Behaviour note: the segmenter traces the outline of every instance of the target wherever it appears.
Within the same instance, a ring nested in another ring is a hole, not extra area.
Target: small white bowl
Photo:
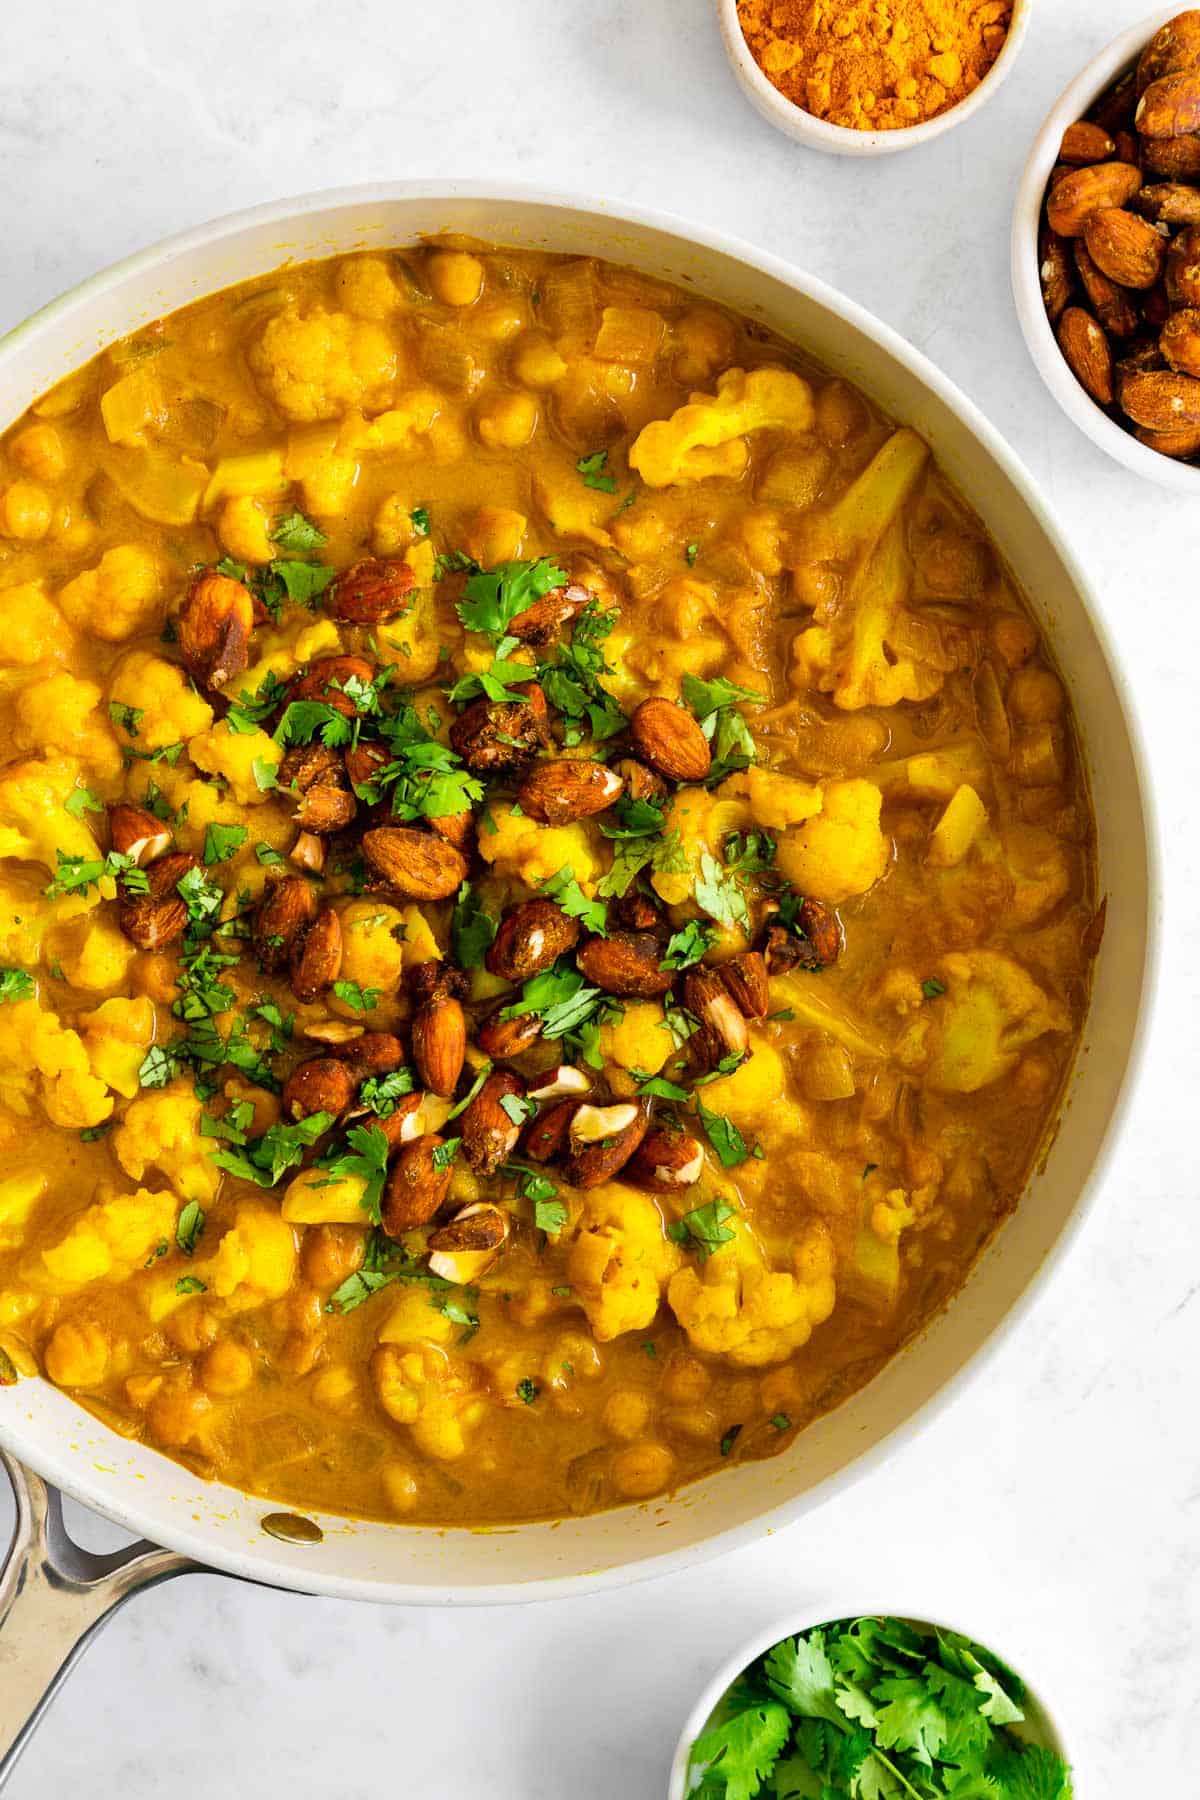
[[[1200,467],[1176,461],[1140,443],[1090,398],[1067,364],[1045,310],[1039,276],[1038,235],[1045,190],[1067,126],[1085,116],[1097,100],[1126,68],[1132,66],[1158,29],[1181,11],[1179,4],[1158,10],[1120,35],[1091,62],[1059,98],[1039,132],[1019,186],[1014,210],[1011,249],[1012,284],[1018,318],[1029,352],[1048,389],[1075,424],[1109,455],[1140,475],[1169,489],[1200,495]]]
[[[1026,1689],[1024,1702],[1025,1720],[1017,1733],[1023,1741],[1043,1745],[1071,1763],[1062,1726],[1053,1718],[1043,1697],[1028,1677],[1028,1660],[1023,1654],[1015,1657],[988,1635],[942,1620],[931,1620],[906,1609],[895,1611],[866,1606],[813,1616],[807,1613],[782,1619],[742,1646],[719,1667],[699,1697],[684,1726],[671,1764],[666,1800],[685,1800],[692,1745],[705,1729],[727,1691],[750,1664],[781,1641],[830,1622],[866,1616],[900,1618],[921,1631],[950,1630],[967,1637],[995,1655],[1019,1676]],[[1077,1793],[1085,1791],[1076,1771],[1072,1780]]]
[[[894,153],[927,143],[970,118],[995,93],[1015,63],[1029,23],[1033,0],[1014,0],[1008,36],[996,60],[975,89],[959,103],[930,120],[908,127],[878,131],[862,131],[832,124],[809,113],[778,90],[761,70],[747,46],[738,15],[737,0],[717,0],[717,10],[727,56],[744,94],[767,121],[800,143],[837,155],[868,156]]]

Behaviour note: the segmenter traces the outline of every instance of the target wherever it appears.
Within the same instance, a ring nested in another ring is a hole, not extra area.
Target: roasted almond
[[[340,973],[343,949],[340,919],[334,910],[327,906],[321,910],[312,925],[299,938],[293,950],[291,961],[290,986],[297,999],[304,1003],[312,1003],[330,988]]]
[[[650,1117],[648,1104],[630,1102],[601,1107],[584,1103],[575,1108],[568,1129],[567,1153],[563,1171],[565,1180],[575,1187],[589,1189],[612,1179],[628,1162],[640,1145],[649,1128]]]
[[[353,1070],[356,1082],[371,1076],[387,1075],[402,1067],[405,1061],[404,1047],[400,1039],[390,1032],[366,1031],[360,1026],[355,1033],[340,1041],[332,1042],[330,1053],[347,1062]]]
[[[410,984],[416,1004],[411,1026],[412,1056],[421,1084],[431,1092],[443,1098],[453,1096],[465,1060],[466,1042],[466,1022],[459,995],[463,982],[457,971],[448,970],[435,961],[416,966],[410,976]]]
[[[806,897],[798,908],[795,932],[768,920],[759,948],[763,953],[769,975],[775,976],[797,967],[813,970],[831,966],[840,955],[842,944],[841,926],[836,912],[820,901]]]
[[[542,1020],[532,1013],[504,1019],[502,1006],[481,1023],[476,1032],[476,1041],[480,1050],[492,1061],[515,1060],[525,1053],[542,1035]]]
[[[458,813],[430,816],[428,822],[431,831],[464,854],[468,853],[475,834],[474,814],[468,809]]]
[[[1099,124],[1115,138],[1119,130],[1131,124],[1136,102],[1134,72],[1130,70],[1102,94],[1089,110],[1090,119]]]
[[[1093,261],[1084,239],[1073,240],[1073,258],[1087,298],[1101,325],[1112,337],[1127,338],[1137,331],[1139,322],[1137,310],[1131,295],[1101,270]]]
[[[344,691],[348,682],[353,681],[368,685],[374,680],[375,666],[365,658],[354,655],[337,655],[316,660],[288,686],[288,701],[311,700],[322,701],[348,718],[354,716],[357,710],[353,699]]]
[[[323,595],[323,610],[328,616],[351,623],[374,624],[391,618],[408,611],[415,582],[414,570],[400,558],[383,559],[370,557],[359,561],[339,573]]]
[[[130,803],[121,802],[109,805],[108,814],[111,848],[117,853],[131,857],[135,865],[144,867],[169,851],[173,843],[172,831],[151,812]]]
[[[507,909],[501,919],[496,936],[485,957],[485,965],[489,972],[504,980],[519,983],[546,969],[575,946],[580,936],[580,924],[553,902],[544,898],[535,898]]]
[[[1080,166],[1103,162],[1115,156],[1116,146],[1114,140],[1102,126],[1090,121],[1079,121],[1067,127],[1063,137],[1059,155],[1062,162]]]
[[[637,932],[654,931],[665,932],[662,912],[658,905],[649,896],[631,888],[623,895],[614,898],[609,904],[609,917],[624,930]]]
[[[187,926],[187,907],[177,890],[179,882],[189,873],[200,866],[198,858],[188,853],[172,852],[158,858],[145,872],[148,891],[132,892],[124,881],[118,883],[118,920],[123,934],[140,949],[153,951],[162,949],[181,938]]]
[[[1200,225],[1182,229],[1172,241],[1167,255],[1165,278],[1167,295],[1173,308],[1200,306]]]
[[[1064,357],[1076,378],[1093,399],[1103,407],[1111,404],[1113,397],[1112,350],[1105,333],[1095,320],[1080,307],[1067,307],[1059,323],[1058,338]]]
[[[297,1120],[325,1112],[338,1119],[349,1109],[354,1098],[356,1083],[350,1068],[344,1063],[332,1057],[315,1057],[298,1064],[285,1081],[281,1096],[282,1110],[289,1119]]]
[[[510,620],[507,629],[509,634],[524,642],[539,645],[547,644],[561,632],[562,628],[579,614],[593,597],[588,588],[576,581],[543,596]]]
[[[1167,294],[1165,282],[1160,282],[1143,294],[1141,303],[1142,321],[1145,328],[1159,332],[1174,308]]]
[[[691,714],[663,696],[647,698],[635,709],[630,722],[630,737],[638,756],[660,774],[675,782],[700,782],[707,776],[711,766],[711,754],[708,741],[698,723]]]
[[[1170,75],[1200,66],[1200,9],[1187,9],[1166,23],[1155,34],[1141,54],[1136,70],[1136,86],[1139,96],[1154,83]]]
[[[415,1140],[424,1134],[427,1122],[423,1114],[427,1097],[423,1092],[415,1091],[398,1098],[391,1113],[372,1121],[373,1127],[381,1130],[388,1144],[389,1157],[403,1145]]]
[[[687,1046],[690,1061],[698,1072],[709,1073],[730,1057],[745,1057],[749,1052],[749,1036],[746,1018],[717,973],[706,969],[692,969],[683,978],[683,1004],[697,1021],[697,1028],[688,1039]]]
[[[221,687],[246,667],[254,621],[254,606],[251,594],[242,582],[208,571],[197,578],[190,587],[175,621],[180,655],[188,671],[199,684],[213,690]]]
[[[672,984],[673,975],[659,967],[661,948],[658,938],[652,932],[617,932],[605,937],[594,937],[587,940],[577,952],[577,963],[587,980],[607,993],[621,997],[653,998],[665,994]]]
[[[439,1168],[437,1153],[443,1148],[444,1140],[436,1134],[429,1133],[401,1145],[390,1167],[381,1202],[381,1225],[386,1234],[396,1238],[427,1223],[436,1216],[447,1198],[452,1176],[451,1163]]]
[[[1141,170],[1131,165],[1117,162],[1108,162],[1073,170],[1056,182],[1047,197],[1047,216],[1050,227],[1061,236],[1073,238],[1082,234],[1087,218],[1097,211],[1123,207],[1142,184]]]
[[[1070,299],[1073,284],[1068,240],[1061,237],[1043,220],[1039,236],[1039,275],[1044,305],[1051,322],[1057,322]]]
[[[1084,240],[1089,254],[1099,269],[1121,287],[1140,290],[1152,287],[1161,275],[1166,255],[1166,242],[1159,230],[1147,221],[1124,209],[1112,208],[1093,214],[1084,223]]]
[[[1165,224],[1179,226],[1200,224],[1200,189],[1182,182],[1165,182],[1144,187],[1134,197],[1132,203],[1144,216]]]
[[[1156,432],[1139,426],[1134,434],[1139,442],[1161,454],[1178,459],[1189,459],[1200,454],[1200,425],[1176,431]]]
[[[1200,137],[1184,137],[1157,141],[1144,140],[1141,145],[1141,159],[1143,168],[1147,174],[1172,180],[1187,179],[1200,173]]]
[[[621,778],[628,798],[632,800],[642,800],[658,804],[664,802],[669,792],[667,784],[660,775],[643,763],[632,757],[623,757],[612,765],[616,774]]]
[[[278,770],[279,789],[298,795],[298,803],[292,817],[306,831],[317,834],[328,834],[342,829],[354,819],[358,807],[350,790],[345,764],[339,753],[319,743],[297,747],[286,754]]]
[[[1168,318],[1160,333],[1159,342],[1164,358],[1173,370],[1200,378],[1200,308],[1182,308]]]
[[[262,968],[268,972],[276,972],[288,965],[301,938],[316,918],[318,903],[310,884],[300,876],[287,876],[267,886],[257,907],[252,922],[251,941]]]
[[[327,1045],[331,1054],[343,1055],[347,1053],[350,1045],[365,1036],[365,1029],[363,1025],[339,1019],[330,1018],[318,1020],[302,1027],[302,1035],[307,1039]]]
[[[488,1202],[477,1202],[465,1208],[448,1224],[433,1233],[428,1240],[430,1274],[462,1286],[471,1284],[495,1262],[507,1241],[510,1229],[508,1216],[500,1207]]]
[[[440,837],[404,826],[383,826],[364,832],[361,849],[373,871],[390,888],[402,896],[424,902],[446,899],[455,894],[467,875],[468,863],[457,849]]]
[[[471,703],[452,723],[449,734],[452,747],[472,772],[490,774],[511,772],[522,768],[550,743],[548,711],[542,690],[535,682],[519,683],[512,689],[523,697],[515,701],[495,701],[483,697]]]
[[[1119,130],[1114,133],[1114,140],[1116,160],[1140,167],[1141,159],[1141,149],[1139,140],[1134,133],[1128,130]]]
[[[662,1194],[676,1193],[694,1185],[704,1171],[705,1155],[702,1146],[689,1133],[662,1125],[657,1125],[648,1131],[642,1142],[622,1172],[622,1179],[646,1191]]]
[[[516,1146],[526,1115],[531,1110],[525,1102],[525,1082],[511,1070],[493,1070],[458,1120],[464,1158],[478,1175],[491,1175],[509,1157]]]
[[[591,1078],[575,1065],[557,1065],[553,1070],[545,1072],[540,1079],[540,1085],[530,1090],[528,1098],[540,1105],[564,1098],[581,1098],[590,1091],[592,1084]]]
[[[311,786],[302,797],[293,817],[307,834],[330,835],[344,829],[356,817],[357,805],[354,797],[348,788],[330,783],[322,783]]]
[[[766,960],[759,951],[748,951],[737,954],[718,965],[717,973],[740,1010],[749,1019],[764,1019],[770,1009],[769,984]]]
[[[1176,139],[1189,136],[1200,129],[1200,69],[1189,68],[1153,81],[1141,95],[1135,115],[1135,128],[1142,137],[1149,140]]]
[[[347,748],[344,753],[344,764],[348,778],[356,792],[361,789],[368,788],[378,775],[392,760],[390,752],[383,744],[369,740],[361,740],[358,744]],[[370,800],[374,792],[364,795],[359,793],[359,798]]]
[[[551,1106],[539,1115],[527,1129],[522,1150],[526,1158],[539,1164],[554,1162],[567,1151],[570,1123],[581,1102],[568,1098]]]
[[[1168,371],[1151,371],[1131,375],[1121,383],[1120,402],[1122,409],[1136,424],[1156,432],[1177,432],[1200,424],[1200,380],[1185,374]]]
[[[518,792],[518,798],[524,812],[539,821],[555,826],[571,823],[594,815],[613,805],[623,792],[623,782],[616,772],[599,762],[580,759],[555,759],[536,762],[525,776]]]

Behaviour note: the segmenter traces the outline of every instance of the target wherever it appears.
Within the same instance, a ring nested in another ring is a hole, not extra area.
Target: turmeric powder
[[[773,85],[786,97],[818,118],[860,131],[900,129],[925,121],[963,101],[988,71],[1003,46],[1011,22],[1012,0],[738,0],[739,20],[750,52]]]

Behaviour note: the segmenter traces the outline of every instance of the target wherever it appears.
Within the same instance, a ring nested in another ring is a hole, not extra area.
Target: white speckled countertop
[[[1186,1793],[1200,1677],[1200,1466],[1195,1373],[1200,1360],[1200,1181],[1193,1141],[1200,1006],[1196,809],[1199,507],[1140,482],[1101,456],[1057,411],[1028,363],[1008,295],[1007,238],[1011,195],[1033,131],[1070,74],[1144,9],[1138,0],[1040,0],[1017,72],[980,117],[927,150],[881,162],[838,161],[802,151],[761,122],[738,96],[704,0],[340,0],[211,0],[203,7],[170,0],[61,1],[10,10],[0,65],[0,161],[6,253],[0,260],[0,330],[97,267],[184,225],[284,193],[381,177],[506,177],[654,204],[746,236],[826,277],[904,332],[967,390],[1027,460],[1090,571],[1141,707],[1165,838],[1168,940],[1157,1029],[1133,1120],[1093,1221],[1061,1275],[1017,1334],[957,1403],[881,1472],[785,1535],[694,1573],[585,1601],[452,1615],[311,1601],[199,1577],[153,1590],[122,1612],[75,1673],[12,1781],[10,1799],[228,1800],[229,1792],[362,1800],[396,1788],[409,1800],[660,1800],[675,1733],[702,1680],[735,1643],[790,1606],[837,1607],[839,1592],[927,1593],[927,1606],[1026,1653],[1072,1730],[1084,1800]]]

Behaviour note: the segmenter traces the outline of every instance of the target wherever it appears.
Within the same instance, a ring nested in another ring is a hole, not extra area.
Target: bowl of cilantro
[[[1073,1800],[1075,1791],[1062,1740],[1044,1706],[1006,1660],[954,1628],[909,1616],[860,1615],[809,1625],[774,1627],[726,1661],[705,1689],[683,1730],[671,1769],[668,1800],[935,1800]]]

